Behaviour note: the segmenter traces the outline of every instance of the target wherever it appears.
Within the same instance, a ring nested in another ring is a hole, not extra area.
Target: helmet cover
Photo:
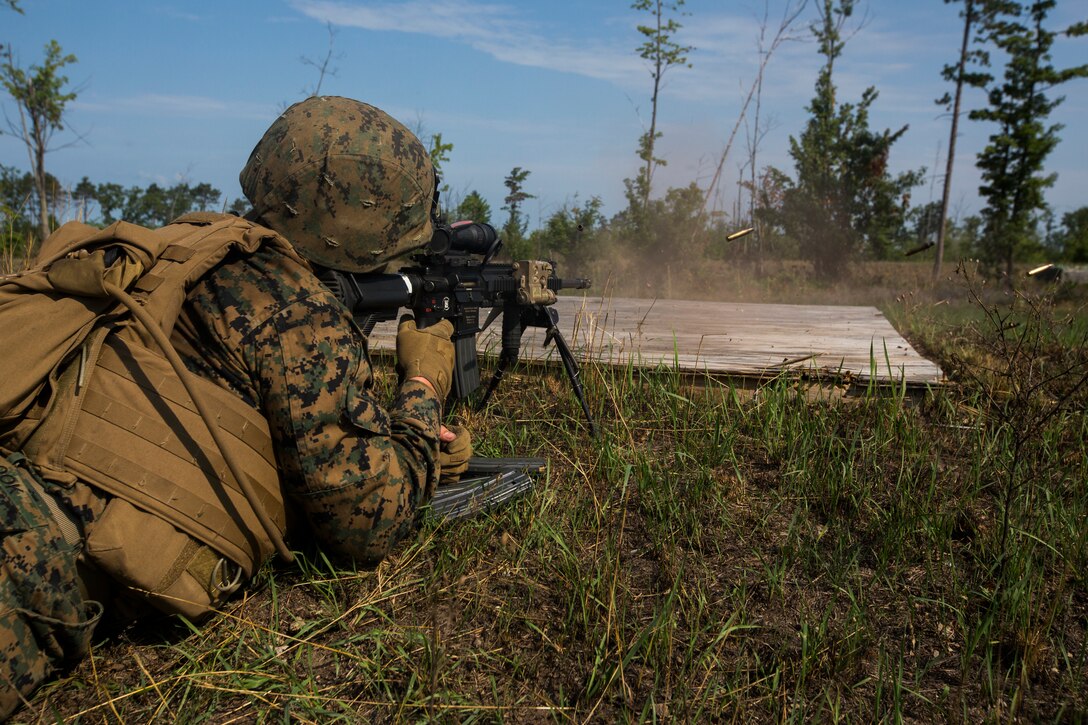
[[[350,98],[314,96],[291,106],[272,124],[252,152],[240,175],[241,189],[254,208],[253,216],[290,240],[300,254],[313,263],[346,272],[368,272],[429,242],[432,234],[432,210],[435,176],[428,151],[413,133],[382,110]]]

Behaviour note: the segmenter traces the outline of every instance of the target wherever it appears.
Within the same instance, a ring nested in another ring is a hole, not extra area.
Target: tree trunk
[[[941,273],[945,244],[947,218],[950,199],[950,193],[961,103],[964,72],[973,16],[973,0],[965,0],[965,18],[960,57],[958,66],[949,145],[939,221],[935,261],[933,272],[934,281],[938,280]]]
[[[645,173],[645,181],[643,199],[643,209],[648,208],[653,170],[654,150],[656,131],[656,119],[660,82],[662,75],[661,24],[662,9],[661,0],[656,1],[656,21],[657,33],[654,40],[658,45],[655,56],[654,84],[651,107],[651,121],[647,144],[647,155]]]
[[[46,142],[35,120],[34,129],[34,171],[35,183],[39,200],[39,233],[40,237],[39,244],[45,240],[50,233],[48,196],[46,185],[46,174],[44,160],[46,149]]]

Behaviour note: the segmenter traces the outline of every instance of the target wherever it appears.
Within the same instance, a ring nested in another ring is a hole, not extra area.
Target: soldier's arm
[[[371,370],[360,333],[348,320],[345,309],[322,295],[315,295],[288,306],[263,325],[252,343],[260,387],[261,405],[270,423],[288,498],[301,508],[321,546],[330,552],[363,561],[377,561],[384,557],[396,542],[411,532],[417,508],[431,498],[436,482],[441,405],[433,389],[426,382],[407,380],[400,388],[393,405],[387,409],[373,396]]]

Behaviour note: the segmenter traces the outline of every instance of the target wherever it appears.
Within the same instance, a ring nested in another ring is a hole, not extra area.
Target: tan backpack
[[[0,280],[0,337],[7,348],[0,360],[0,448],[6,453],[23,452],[45,479],[63,485],[79,480],[116,497],[86,534],[85,555],[116,580],[147,597],[159,608],[198,617],[216,604],[275,550],[290,559],[283,538],[285,515],[267,422],[234,394],[188,373],[168,341],[189,287],[233,250],[250,253],[267,244],[303,263],[280,235],[240,218],[214,214],[191,214],[155,231],[120,221],[102,230],[75,222],[64,225],[46,241],[33,268]]]

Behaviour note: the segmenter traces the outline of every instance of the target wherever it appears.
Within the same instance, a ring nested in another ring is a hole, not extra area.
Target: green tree
[[[92,218],[91,210],[96,202],[97,187],[87,176],[84,176],[72,191],[72,200],[77,210],[78,218],[85,221]]]
[[[1056,235],[1056,240],[1061,248],[1063,260],[1068,262],[1082,264],[1088,263],[1088,206],[1083,206],[1073,211],[1065,213],[1062,217],[1061,228]]]
[[[9,122],[9,131],[22,139],[27,149],[35,182],[39,208],[38,233],[42,240],[50,233],[49,204],[44,155],[50,150],[49,144],[55,132],[63,129],[66,104],[76,97],[76,93],[65,89],[68,79],[59,72],[67,65],[77,60],[73,54],[64,54],[60,46],[54,39],[45,45],[45,56],[42,64],[23,69],[15,64],[10,47],[6,51],[6,56],[0,70],[0,80],[18,108],[19,123]]]
[[[907,235],[913,245],[920,245],[931,241],[939,236],[940,219],[942,210],[940,201],[935,201],[914,207],[907,212],[905,219],[905,223],[908,230]]]
[[[428,150],[432,164],[437,174],[441,175],[443,170],[443,164],[449,161],[449,155],[455,146],[451,143],[447,143],[443,142],[442,133],[436,133],[430,136],[430,144]]]
[[[1058,70],[1052,65],[1050,51],[1057,33],[1045,27],[1048,14],[1056,0],[1037,0],[1026,5],[1003,0],[983,31],[983,39],[1007,55],[1003,78],[991,82],[988,88],[988,106],[969,113],[970,119],[994,123],[997,127],[977,159],[982,181],[979,191],[987,203],[982,215],[985,224],[983,258],[994,270],[1002,269],[1008,281],[1012,279],[1014,260],[1035,243],[1039,212],[1046,209],[1044,190],[1054,184],[1056,174],[1044,174],[1044,162],[1060,141],[1061,124],[1047,125],[1046,118],[1063,101],[1062,97],[1048,98],[1047,93],[1062,83],[1088,75],[1088,64]],[[1088,29],[1088,24],[1081,23],[1063,31],[1070,36],[1083,35]]]
[[[666,17],[666,13],[687,14],[680,11],[685,1],[664,2],[660,0],[636,0],[631,7],[636,10],[647,12],[651,15],[653,25],[637,25],[638,32],[644,37],[644,41],[638,48],[639,57],[649,61],[653,87],[651,97],[651,115],[649,128],[639,139],[639,158],[645,163],[638,176],[633,182],[638,199],[645,207],[651,192],[653,174],[656,167],[666,165],[665,160],[655,157],[655,142],[663,135],[657,129],[660,90],[664,75],[669,68],[679,65],[689,65],[686,54],[695,48],[678,44],[673,38],[682,25],[673,17]]]
[[[111,182],[95,185],[93,193],[88,197],[98,203],[102,223],[109,224],[120,218],[124,218],[123,210],[126,204],[127,194],[121,185]]]
[[[0,230],[0,251],[4,258],[14,255],[21,255],[25,250],[25,244],[34,232],[36,214],[31,207],[35,192],[32,175],[12,167],[0,165],[0,213],[3,226]]]
[[[704,256],[707,240],[707,218],[702,212],[703,193],[697,183],[693,182],[686,186],[667,189],[663,199],[651,205],[652,234],[657,242],[659,260],[664,262],[675,261],[678,256],[688,259]]]
[[[556,255],[562,256],[564,260],[575,266],[583,264],[588,258],[594,246],[593,241],[606,222],[601,212],[602,204],[600,197],[593,196],[584,203],[579,203],[576,197],[572,204],[565,204],[548,217],[542,228],[535,230],[529,237],[530,246],[543,258],[552,258]]]
[[[92,184],[85,177],[76,188],[74,194],[82,205],[89,210],[92,203],[97,203],[102,224],[110,224],[121,219],[136,224],[153,227],[164,225],[181,215],[193,211],[203,211],[219,208],[221,192],[205,182],[192,186],[186,182],[180,182],[170,187],[163,187],[154,182],[145,188],[134,186],[127,188],[115,183]],[[236,212],[237,200],[231,209]]]
[[[796,180],[786,183],[778,222],[800,246],[800,254],[812,262],[816,275],[826,279],[836,277],[859,252],[879,258],[887,256],[904,241],[904,218],[910,189],[921,181],[922,171],[905,172],[894,176],[887,171],[891,147],[906,131],[908,126],[892,131],[875,132],[869,128],[868,111],[879,94],[873,86],[865,90],[858,104],[838,103],[833,68],[843,49],[842,29],[854,10],[854,0],[825,0],[819,6],[819,20],[811,26],[825,60],[817,78],[814,97],[808,108],[810,117],[800,138],[790,137],[790,153],[796,168]]]
[[[434,211],[440,219],[445,219],[448,215],[449,210],[444,207],[442,200],[443,195],[448,195],[450,188],[448,184],[443,183],[442,177],[444,164],[449,161],[450,154],[455,146],[451,143],[444,143],[440,132],[430,135],[429,155],[436,175],[436,181],[439,198],[438,208]]]
[[[456,216],[458,220],[470,220],[476,222],[487,223],[491,223],[491,209],[489,204],[478,191],[474,190],[463,198],[456,211]]]
[[[250,210],[251,206],[247,199],[240,197],[236,197],[226,208],[226,212],[239,216],[244,216]]]
[[[221,192],[213,187],[209,183],[203,182],[188,188],[191,208],[200,211],[216,210],[219,205],[219,200],[221,196]]]
[[[798,241],[791,237],[784,224],[785,218],[785,199],[787,194],[793,187],[793,182],[787,174],[774,167],[769,166],[764,169],[755,190],[756,202],[753,215],[758,235],[759,261],[765,256],[783,258],[796,258],[800,257]],[[719,246],[714,251],[713,257],[728,254],[729,246]]]
[[[525,234],[527,227],[527,220],[521,213],[521,203],[536,197],[524,190],[524,184],[531,172],[521,167],[514,167],[510,173],[504,180],[504,185],[508,188],[508,193],[504,200],[503,210],[508,211],[508,217],[502,229],[502,236],[505,245],[510,254],[516,258],[528,256],[527,252]]]
[[[958,224],[953,223],[949,224],[948,251],[955,253],[958,249],[958,257],[965,258],[969,257],[978,258],[982,242],[983,219],[978,215],[969,215]]]
[[[16,230],[22,235],[18,247],[25,242],[32,245],[39,232],[40,206],[36,181],[32,173],[9,167],[0,166],[0,201],[4,206],[8,215],[14,214],[18,218],[9,219],[9,231]],[[56,220],[49,211],[57,208],[59,203],[66,195],[64,188],[52,174],[46,172],[45,182],[48,218],[51,228]]]
[[[662,197],[649,200],[647,207],[627,208],[611,219],[609,231],[622,238],[625,254],[637,253],[646,268],[664,269],[669,265],[675,265],[679,259],[696,259],[705,255],[708,238],[708,224],[711,217],[702,211],[706,193],[694,181],[687,186],[669,188]],[[638,222],[633,222],[630,215],[633,211],[642,217]],[[635,231],[635,224],[641,224],[641,228]]]

